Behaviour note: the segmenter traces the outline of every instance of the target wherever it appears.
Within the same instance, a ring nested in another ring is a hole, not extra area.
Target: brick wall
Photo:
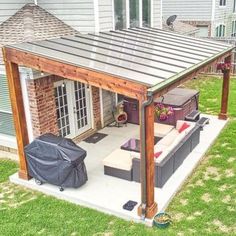
[[[57,123],[56,107],[55,103],[54,90],[54,83],[62,78],[52,75],[47,77],[41,78],[34,80],[27,80],[27,86],[29,99],[29,103],[34,137],[36,137],[40,135],[49,132],[58,135],[59,131]],[[101,116],[100,101],[100,97],[99,88],[95,87],[92,87],[92,98],[93,111],[94,129],[101,129]]]
[[[211,21],[181,21],[187,24],[189,24],[197,27],[198,26],[208,26],[208,36],[211,36]]]
[[[101,112],[100,101],[100,97],[99,88],[92,86],[92,100],[93,108],[94,124],[94,129],[100,129],[102,127],[101,122]]]
[[[33,80],[27,80],[27,86],[29,99],[29,103],[34,137],[36,137],[40,135],[49,132],[58,135],[58,131],[56,111],[56,107],[55,103],[53,83],[58,80],[55,76],[50,76],[46,77]]]

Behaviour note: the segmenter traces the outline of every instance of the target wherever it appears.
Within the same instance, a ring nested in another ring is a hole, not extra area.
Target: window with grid
[[[15,131],[14,127],[13,118],[10,101],[9,94],[8,85],[6,75],[2,74],[0,74],[0,89],[1,87],[0,96],[0,134],[10,135],[11,136],[15,136]]]
[[[78,82],[74,82],[75,98],[76,105],[75,110],[77,122],[78,128],[79,129],[84,127],[89,124],[88,123],[87,105],[86,96],[86,89],[85,84]]]
[[[216,37],[224,37],[225,35],[225,25],[222,24],[216,27]]]
[[[222,6],[226,6],[226,0],[220,0],[220,4],[218,5]]]
[[[151,0],[142,0],[142,16],[143,26],[146,27],[150,27],[151,25]]]
[[[68,102],[66,90],[66,84],[63,83],[63,84],[54,88],[55,98],[56,105],[57,109],[57,123],[58,121],[59,132],[60,136],[64,137],[70,134],[70,128],[69,117],[68,106]]]

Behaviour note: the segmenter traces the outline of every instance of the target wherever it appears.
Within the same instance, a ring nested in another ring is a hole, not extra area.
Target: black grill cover
[[[76,145],[72,140],[56,136],[52,134],[45,134],[35,139],[32,143],[31,143],[25,147],[25,152],[29,171],[29,175],[38,180],[42,182],[46,182],[57,185],[63,187],[79,187],[84,184],[87,180],[87,173],[86,168],[84,162],[86,155],[86,151]]]

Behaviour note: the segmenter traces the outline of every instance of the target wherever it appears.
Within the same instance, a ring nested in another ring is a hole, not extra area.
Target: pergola
[[[193,38],[153,28],[137,28],[125,30],[105,32],[97,34],[77,35],[48,40],[24,43],[15,45],[5,46],[3,50],[9,87],[17,139],[20,163],[19,178],[29,180],[24,148],[29,142],[20,81],[18,65],[25,66],[53,74],[115,92],[139,100],[140,108],[140,127],[141,153],[141,203],[138,213],[150,219],[157,211],[157,205],[154,199],[154,105],[153,100],[179,85],[203,72],[210,66],[223,61],[230,63],[233,46],[212,41]],[[230,70],[225,70],[223,77],[223,83],[221,109],[219,119],[227,119],[227,109],[229,88]]]

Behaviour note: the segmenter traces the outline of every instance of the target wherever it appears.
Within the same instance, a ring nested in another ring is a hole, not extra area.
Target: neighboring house
[[[198,27],[199,31],[198,36],[203,37],[211,36],[214,37],[228,37],[235,36],[236,32],[236,0],[201,0],[197,1],[179,0],[163,0],[163,16],[168,17],[172,15],[177,15],[179,20],[193,25]]]
[[[157,28],[162,28],[161,0],[101,0],[65,1],[61,0],[55,1],[49,1],[39,0],[36,5],[29,1],[21,1],[17,3],[1,3],[0,12],[0,46],[27,41],[54,38],[70,34],[95,32],[112,30],[138,26],[149,26]],[[25,106],[30,140],[39,135],[46,132],[51,132],[63,136],[74,138],[85,132],[85,133],[107,125],[113,121],[113,116],[112,112],[117,100],[117,94],[104,90],[86,86],[80,83],[75,83],[59,77],[51,76],[39,71],[33,71],[27,68],[20,68],[21,77],[24,101]],[[7,85],[3,62],[1,57],[0,73],[1,75],[0,83],[1,87],[0,100],[0,149],[9,150],[16,148],[16,143],[14,137],[14,131]],[[37,78],[41,77],[40,82]],[[47,97],[47,100],[41,99]]]
[[[166,19],[165,21],[164,19],[162,29],[169,31],[172,31],[181,34],[190,36],[195,37],[199,34],[199,28],[190,24],[184,23],[178,20],[174,21],[172,26],[168,26],[166,23]]]

